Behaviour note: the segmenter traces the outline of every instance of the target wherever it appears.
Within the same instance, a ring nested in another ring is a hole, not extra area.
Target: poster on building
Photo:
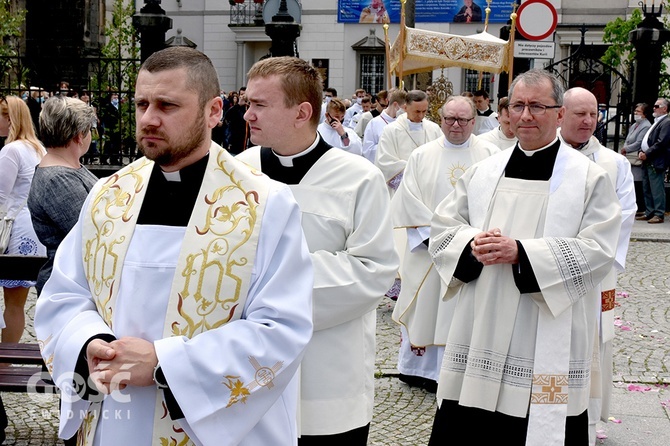
[[[415,23],[426,22],[433,22],[442,23],[446,22],[465,23],[481,23],[485,21],[486,0],[416,0],[415,9]],[[400,23],[400,16],[401,4],[399,0],[338,0],[338,23],[384,23],[386,19],[391,23]],[[491,12],[489,16],[489,23],[506,23],[510,18],[512,11],[512,2],[508,0],[492,0],[490,6]]]

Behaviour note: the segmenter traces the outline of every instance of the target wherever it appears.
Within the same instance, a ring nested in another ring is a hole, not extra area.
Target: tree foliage
[[[106,38],[106,43],[101,49],[101,63],[98,71],[92,80],[93,89],[102,92],[115,92],[120,94],[120,118],[117,131],[121,132],[123,141],[132,141],[134,137],[134,105],[131,99],[139,68],[139,57],[140,51],[138,33],[132,23],[132,18],[135,13],[135,2],[131,0],[114,0],[111,11],[111,20],[106,21],[104,31]]]
[[[624,73],[630,75],[636,55],[636,51],[634,46],[629,40],[629,33],[637,28],[643,19],[642,13],[641,9],[634,9],[631,15],[628,19],[617,18],[606,25],[604,29],[603,42],[610,45],[602,56],[601,61],[616,68],[621,68]],[[665,44],[661,52],[662,57],[660,77],[659,82],[659,96],[666,96],[670,95],[670,75],[667,74],[667,65],[665,61],[670,59],[670,44]],[[670,18],[666,13],[662,17],[662,21],[666,29],[670,23]]]
[[[101,50],[102,58],[118,61],[108,65],[106,77],[98,87],[104,87],[118,91],[132,89],[135,83],[138,69],[135,62],[139,57],[138,33],[132,24],[132,17],[135,12],[135,2],[131,0],[114,0],[111,13],[112,18],[106,22],[104,32],[106,43]]]
[[[0,56],[15,56],[17,53],[13,38],[21,35],[21,31],[26,15],[26,10],[13,7],[11,0],[0,0]]]
[[[635,9],[629,18],[625,20],[619,17],[607,24],[604,29],[603,42],[610,44],[601,59],[605,63],[614,67],[623,67],[626,71],[630,70],[635,57],[635,49],[632,43],[629,42],[629,33],[635,29],[642,20],[642,14],[640,9]]]

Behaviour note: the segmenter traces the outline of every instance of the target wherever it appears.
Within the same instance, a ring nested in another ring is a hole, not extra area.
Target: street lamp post
[[[281,0],[279,7],[278,13],[272,16],[272,21],[265,24],[265,32],[272,40],[272,45],[270,49],[270,53],[272,57],[287,56],[291,56],[298,57],[298,53],[297,49],[296,40],[300,35],[301,25],[295,21],[295,18],[289,13],[286,0]]]
[[[629,33],[629,41],[635,46],[636,50],[634,73],[634,103],[642,103],[653,104],[658,99],[662,56],[661,55],[663,45],[670,40],[670,30],[666,29],[658,19],[662,12],[663,6],[661,2],[657,8],[653,3],[649,10],[646,0],[642,6],[644,18],[637,28]]]
[[[140,33],[141,62],[144,62],[149,56],[155,52],[165,48],[165,35],[166,31],[172,28],[173,22],[171,18],[167,17],[165,12],[160,6],[161,0],[145,0],[145,5],[141,8],[139,13],[134,14],[132,20],[133,25]]]

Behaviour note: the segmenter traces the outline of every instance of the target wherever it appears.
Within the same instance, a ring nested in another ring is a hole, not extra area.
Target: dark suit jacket
[[[643,165],[647,166],[652,165],[658,169],[665,169],[668,165],[668,157],[670,146],[670,117],[666,116],[654,127],[649,135],[648,140],[649,149],[646,152],[647,159],[644,161]]]

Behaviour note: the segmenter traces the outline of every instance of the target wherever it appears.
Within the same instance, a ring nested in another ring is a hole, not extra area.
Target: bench
[[[42,360],[38,344],[34,343],[0,343],[0,392],[21,392],[52,393],[56,392],[56,388]],[[5,255],[0,255],[0,279],[9,280],[36,280],[39,270],[46,260],[46,257]]]
[[[45,393],[56,393],[56,388],[43,362],[38,345],[34,343],[0,343],[0,392],[22,392]]]

